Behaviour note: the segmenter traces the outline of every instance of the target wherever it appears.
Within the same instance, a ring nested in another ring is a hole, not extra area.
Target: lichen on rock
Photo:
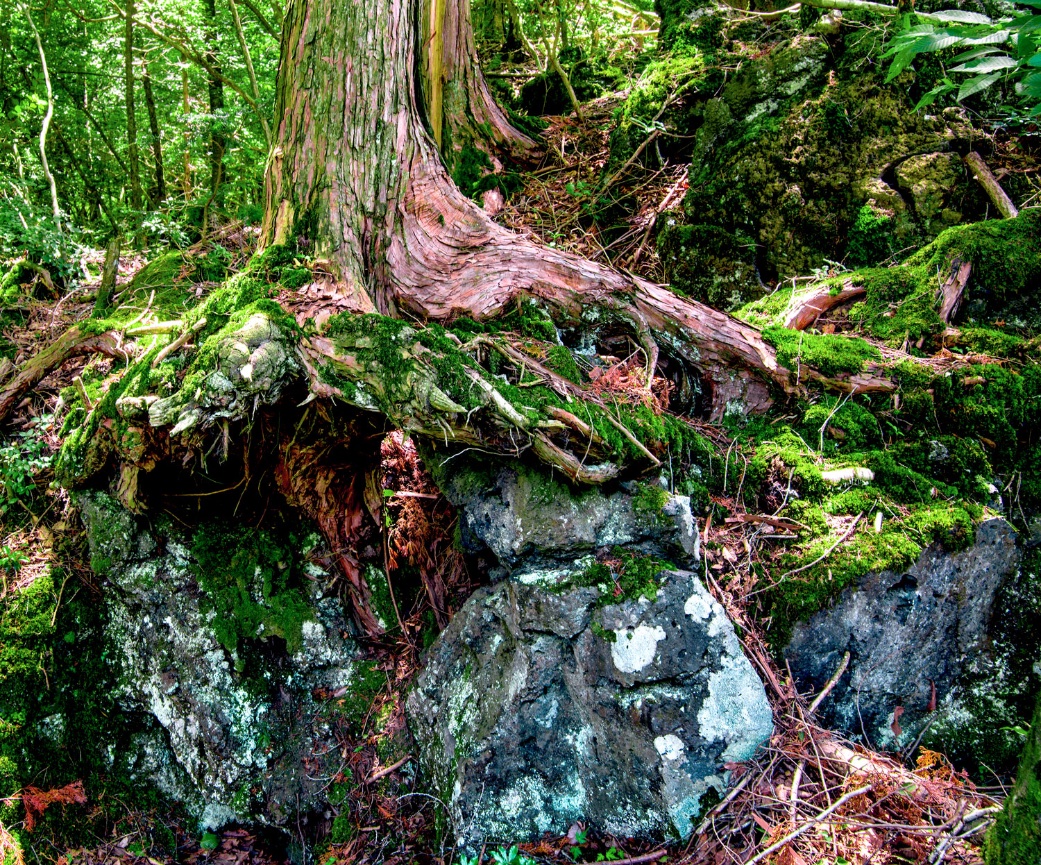
[[[726,762],[749,759],[774,728],[762,683],[746,658],[724,612],[690,571],[666,573],[657,597],[599,606],[596,589],[579,587],[562,591],[508,581],[473,594],[434,646],[408,700],[410,726],[418,744],[426,777],[449,808],[458,842],[476,849],[482,842],[565,832],[577,820],[618,836],[689,835],[711,792],[722,796],[727,786]]]

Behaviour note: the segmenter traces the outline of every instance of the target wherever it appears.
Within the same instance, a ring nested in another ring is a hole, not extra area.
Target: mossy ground
[[[1025,731],[1025,745],[1023,750],[1015,785],[995,823],[988,831],[985,843],[985,858],[988,865],[1031,865],[1036,862],[1041,838],[1041,700],[1039,700],[1030,728]]]

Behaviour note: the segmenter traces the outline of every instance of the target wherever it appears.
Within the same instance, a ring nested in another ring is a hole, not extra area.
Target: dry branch
[[[1011,219],[1018,216],[1018,210],[980,155],[974,151],[970,151],[963,159],[976,179],[981,184],[991,201],[1005,219]]]

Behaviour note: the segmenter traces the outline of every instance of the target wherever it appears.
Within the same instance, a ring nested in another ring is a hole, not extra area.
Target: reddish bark
[[[710,386],[710,413],[717,418],[734,399],[753,411],[769,406],[771,385],[794,391],[789,371],[778,366],[775,353],[755,328],[713,309],[676,296],[662,288],[513,234],[495,223],[455,187],[424,128],[414,98],[418,0],[293,0],[286,14],[278,89],[278,140],[267,174],[263,245],[303,240],[337,281],[341,294],[351,309],[395,315],[402,310],[426,319],[444,320],[463,315],[486,320],[522,296],[535,296],[559,313],[577,320],[598,310],[635,330],[645,344],[652,338],[695,369]],[[892,388],[888,382],[868,375],[837,383],[804,369],[802,378],[860,392]]]

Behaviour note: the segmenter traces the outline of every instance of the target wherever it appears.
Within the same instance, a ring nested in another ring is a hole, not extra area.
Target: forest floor
[[[577,824],[567,836],[519,846],[520,853],[544,863],[607,861],[688,863],[695,865],[771,862],[781,865],[914,862],[980,865],[977,844],[1002,790],[979,788],[935,752],[880,754],[849,745],[814,723],[813,709],[824,695],[800,695],[767,647],[763,632],[748,612],[758,586],[752,563],[767,558],[788,529],[769,514],[747,514],[738,499],[719,500],[731,514],[724,523],[704,526],[704,577],[712,592],[742,630],[745,649],[762,676],[774,708],[776,733],[754,762],[731,766],[733,789],[710,811],[689,841],[663,847],[636,840],[593,835]],[[636,201],[626,225],[605,231],[589,216],[589,193],[607,162],[609,118],[623,96],[615,93],[587,105],[583,122],[571,116],[550,118],[543,161],[523,177],[523,188],[506,203],[498,219],[513,229],[535,235],[544,242],[659,282],[664,278],[653,240],[656,223],[681,204],[689,166],[678,161],[653,170],[634,163],[616,181],[619,193]],[[392,719],[379,736],[403,732],[403,693],[421,662],[426,608],[407,612],[394,638],[372,652],[388,680],[358,737],[343,741],[343,779],[361,779],[341,809],[350,808],[356,828],[351,839],[328,847],[318,858],[323,863],[459,862],[438,829],[437,804],[416,789],[407,760],[386,767],[379,762],[374,719],[388,703]],[[392,435],[384,442],[384,489],[399,491],[391,504],[394,525],[385,552],[389,573],[407,564],[438,575],[446,591],[443,610],[455,610],[475,585],[451,542],[455,515],[419,462],[415,449]],[[292,857],[311,861],[298,847],[240,827],[201,841],[188,825],[174,825],[179,861],[196,865],[266,865]],[[36,862],[158,864],[146,854],[150,815],[128,811],[122,818],[103,823],[95,843],[76,850],[36,849]],[[27,358],[73,323],[91,316],[95,286],[85,285],[68,297],[43,299],[28,307],[25,326],[4,334]],[[15,430],[41,429],[52,452],[59,447],[58,431],[51,422],[61,389],[74,385],[88,363],[113,365],[113,360],[80,358],[50,375],[19,405],[10,421]],[[61,491],[49,491],[50,505],[2,543],[14,549],[31,547],[35,554],[19,571],[19,582],[31,580],[53,562],[53,534],[75,532]],[[227,230],[220,241],[239,263],[247,258],[254,238],[248,230]],[[146,263],[141,256],[122,260],[117,291]],[[721,428],[698,426],[722,451],[736,447]],[[772,859],[761,852],[784,840],[788,841]],[[515,865],[508,851],[485,851]],[[89,584],[91,572],[85,564],[77,572]],[[213,286],[198,284],[200,295]]]

